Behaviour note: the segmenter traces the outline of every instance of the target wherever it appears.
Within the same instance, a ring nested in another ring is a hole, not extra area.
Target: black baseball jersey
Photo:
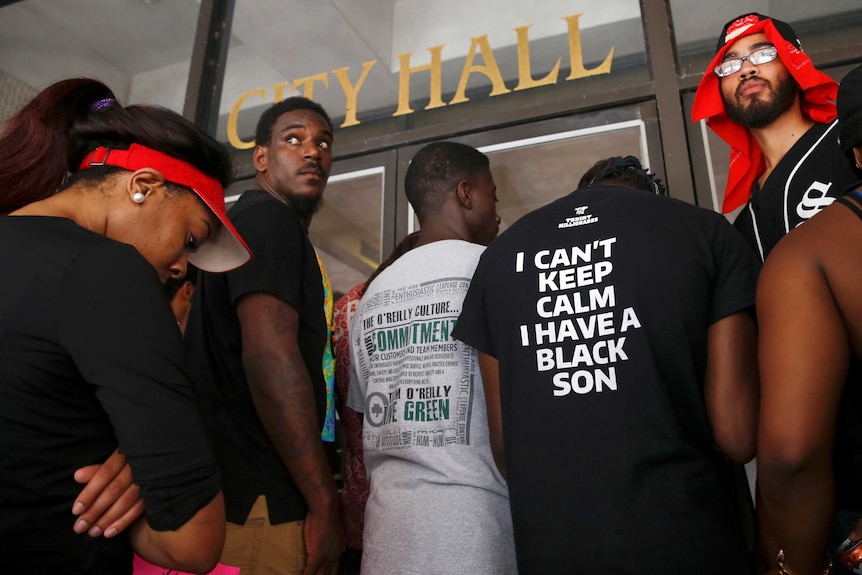
[[[810,218],[843,194],[847,187],[859,180],[859,175],[854,170],[850,161],[837,144],[836,121],[829,124],[816,123],[793,146],[770,174],[762,188],[753,190],[750,200],[740,213],[734,224],[763,260],[785,234]]]

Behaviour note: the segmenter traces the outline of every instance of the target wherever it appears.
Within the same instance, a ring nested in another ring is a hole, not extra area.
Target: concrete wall
[[[15,113],[36,95],[37,91],[31,87],[1,72],[0,73],[0,127],[4,126],[7,119]]]

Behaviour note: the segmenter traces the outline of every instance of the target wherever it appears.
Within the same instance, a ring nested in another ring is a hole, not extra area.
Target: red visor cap
[[[169,182],[189,188],[201,199],[223,224],[213,231],[210,239],[189,256],[189,262],[200,269],[210,272],[227,272],[242,266],[252,258],[252,252],[230,221],[226,213],[223,188],[217,180],[204,174],[186,162],[150,148],[137,144],[131,144],[128,149],[111,149],[101,146],[86,155],[79,166],[79,170],[106,165],[117,167],[132,171],[147,167],[159,170]]]

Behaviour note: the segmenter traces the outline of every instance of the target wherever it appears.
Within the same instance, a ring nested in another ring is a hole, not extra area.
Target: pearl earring
[[[142,192],[137,192],[133,194],[132,199],[135,203],[140,204],[144,202],[145,196]]]

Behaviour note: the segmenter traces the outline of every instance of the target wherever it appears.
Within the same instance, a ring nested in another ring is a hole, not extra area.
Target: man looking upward
[[[329,117],[319,104],[296,96],[274,105],[262,114],[257,127],[253,159],[256,170],[255,188],[243,193],[228,215],[254,249],[255,259],[232,275],[206,275],[196,291],[186,335],[187,355],[203,413],[223,471],[227,527],[227,536],[221,563],[242,567],[241,575],[287,574],[322,575],[334,572],[342,546],[337,494],[321,435],[327,421],[332,421],[334,406],[328,401],[323,366],[329,338],[324,308],[325,296],[320,265],[306,231],[321,199],[331,169],[333,132]]]
[[[731,213],[744,206],[735,221],[735,225],[763,260],[782,236],[827,206],[859,177],[847,163],[837,143],[835,100],[838,84],[828,76],[815,68],[810,58],[803,52],[796,34],[787,23],[756,13],[739,16],[724,26],[718,42],[717,52],[698,87],[692,113],[693,122],[705,119],[712,130],[731,146],[730,165],[722,212]]]

